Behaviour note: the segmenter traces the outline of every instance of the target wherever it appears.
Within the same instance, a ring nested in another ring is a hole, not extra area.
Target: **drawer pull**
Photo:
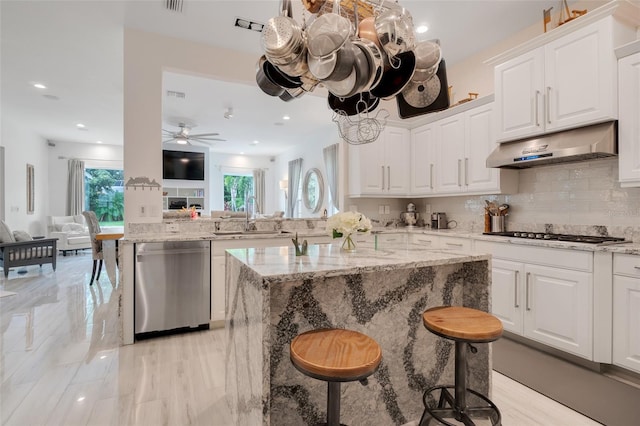
[[[529,285],[530,277],[531,273],[529,272],[526,273],[525,292],[525,299],[526,301],[525,306],[527,311],[530,311],[531,309],[529,305]]]
[[[634,269],[640,270],[640,266],[634,266]]]
[[[450,246],[461,247],[463,247],[463,244],[461,243],[453,243],[447,242],[446,244]]]
[[[519,307],[518,298],[518,291],[519,271],[516,270],[515,272],[514,279],[515,288],[514,297],[514,307],[517,308]]]

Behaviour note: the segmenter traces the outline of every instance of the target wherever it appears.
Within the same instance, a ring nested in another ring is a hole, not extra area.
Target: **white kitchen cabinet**
[[[619,111],[618,134],[619,158],[619,179],[622,187],[631,187],[640,186],[640,52],[635,54],[619,59]]]
[[[640,256],[615,253],[614,258],[613,299],[613,363],[622,367],[630,369],[640,373]]]
[[[592,343],[593,335],[592,304],[592,274],[584,272],[537,265],[525,264],[524,312],[524,336],[576,355],[591,359],[593,351]]]
[[[492,311],[503,323],[505,330],[593,361],[593,253],[551,248],[519,246],[508,244],[475,241],[475,251],[492,253]]]
[[[441,236],[439,239],[439,247],[443,249],[457,250],[462,251],[467,251],[471,250],[472,240],[467,238],[446,236]]]
[[[436,137],[435,126],[432,124],[427,124],[411,130],[410,136],[411,150],[411,164],[410,191],[411,195],[419,196],[432,194],[434,191],[434,184],[435,150]]]
[[[617,62],[614,51],[617,42],[634,40],[632,29],[622,25],[612,17],[608,16],[549,42],[545,45],[495,66],[496,140],[507,141],[614,119],[618,117],[617,92]]]
[[[423,248],[440,248],[440,237],[435,235],[427,234],[410,234],[410,242]]]
[[[435,123],[436,137],[435,190],[439,195],[453,195],[459,193],[476,193],[480,194],[512,192],[517,191],[518,173],[512,170],[502,170],[486,167],[486,159],[495,147],[493,116],[493,103],[480,106],[441,120]]]
[[[410,137],[408,129],[396,128],[387,126],[376,141],[367,144],[355,145],[350,144],[348,149],[349,161],[349,190],[350,196],[388,196],[392,195],[401,196],[409,194],[410,184],[409,162],[410,154]]]

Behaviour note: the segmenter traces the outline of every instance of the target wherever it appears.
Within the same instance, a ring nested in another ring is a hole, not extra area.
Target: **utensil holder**
[[[505,230],[505,216],[497,215],[493,215],[495,216],[491,216],[491,232],[504,232]]]

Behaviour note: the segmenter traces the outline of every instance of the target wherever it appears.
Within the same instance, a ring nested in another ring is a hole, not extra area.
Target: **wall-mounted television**
[[[198,180],[205,180],[205,153],[201,152],[178,151],[168,150],[163,150],[163,179]]]

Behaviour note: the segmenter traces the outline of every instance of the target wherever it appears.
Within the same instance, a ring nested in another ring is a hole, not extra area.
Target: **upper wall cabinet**
[[[486,158],[495,147],[493,119],[493,102],[469,108],[456,114],[451,114],[452,110],[446,112],[446,117],[412,130],[411,153],[412,165],[411,196],[445,196],[463,193],[486,194],[517,191],[518,171],[486,168]]]
[[[409,168],[410,138],[408,129],[396,128],[387,126],[376,141],[367,144],[357,145],[349,145],[348,150],[349,163],[348,167],[349,185],[349,196],[355,197],[360,196],[376,197],[405,196],[409,194]]]
[[[640,52],[619,59],[619,66],[619,125],[618,129],[619,161],[619,179],[622,187],[640,186]]]
[[[617,60],[613,49],[620,43],[635,39],[635,32],[632,27],[621,24],[612,16],[607,16],[518,56],[495,66],[495,106],[497,131],[496,140],[503,142],[618,118],[617,91]]]

